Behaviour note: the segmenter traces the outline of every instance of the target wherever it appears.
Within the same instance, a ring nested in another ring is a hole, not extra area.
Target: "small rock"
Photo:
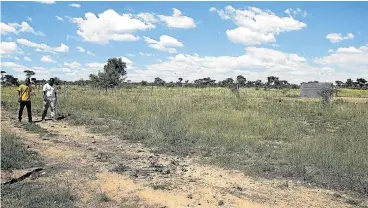
[[[138,153],[145,152],[142,150],[138,150]]]
[[[187,197],[187,198],[192,199],[193,199],[192,193],[191,195],[190,193]]]
[[[187,172],[188,170],[184,168],[182,168],[183,173],[184,172]]]
[[[133,159],[136,160],[140,158],[138,156],[134,156]]]
[[[91,138],[94,138],[94,136],[91,136]]]
[[[67,126],[64,126],[64,128],[67,128]]]
[[[219,206],[223,206],[224,205],[224,201],[222,200],[221,199],[218,203]]]
[[[93,139],[92,143],[96,143],[95,139],[94,141]]]
[[[235,188],[239,191],[243,191],[242,187],[238,186]]]
[[[51,127],[56,127],[53,125],[51,125]]]
[[[87,150],[93,150],[93,148],[92,147],[88,147]]]
[[[30,145],[25,146],[28,148],[30,148]]]

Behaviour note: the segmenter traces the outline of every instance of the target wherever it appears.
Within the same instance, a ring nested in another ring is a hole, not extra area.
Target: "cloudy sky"
[[[366,21],[368,17],[368,2],[146,2],[1,2],[1,69],[24,80],[23,70],[28,69],[35,71],[38,79],[45,79],[56,76],[66,80],[87,79],[89,74],[101,71],[108,58],[121,57],[128,65],[127,80],[138,81],[144,80],[151,81],[157,76],[167,81],[176,81],[179,77],[192,81],[199,78],[210,77],[217,80],[243,75],[249,80],[266,80],[266,76],[278,76],[293,83],[299,83],[303,81],[331,81],[362,77],[368,78],[368,29]]]

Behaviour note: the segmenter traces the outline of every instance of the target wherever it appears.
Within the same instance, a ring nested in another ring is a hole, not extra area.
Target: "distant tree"
[[[89,76],[89,80],[92,85],[92,86],[96,87],[100,85],[100,81],[99,76],[98,76],[94,74],[90,74]]]
[[[271,76],[267,77],[267,84],[268,86],[275,85],[277,85],[275,86],[279,85],[279,78],[274,76]]]
[[[339,87],[343,86],[344,82],[340,81],[335,81],[336,85]]]
[[[363,78],[359,78],[355,81],[357,81],[360,87],[363,87],[367,81]]]
[[[148,84],[148,82],[143,80],[141,82],[142,87],[143,86],[147,86]]]
[[[216,80],[213,80],[209,77],[206,78],[194,80],[194,83],[196,87],[202,87],[211,86],[215,85]]]
[[[183,79],[184,78],[178,78],[179,83],[182,83]]]
[[[165,83],[165,81],[158,77],[157,76],[154,80],[154,85],[159,86],[159,85],[163,86]]]
[[[6,72],[5,71],[1,71],[1,84],[4,84],[4,74],[6,74]]]
[[[27,78],[31,78],[31,76],[35,75],[35,72],[30,70],[24,70],[24,72]]]
[[[246,82],[247,81],[245,77],[241,75],[238,75],[237,78],[237,82],[239,85],[240,86],[245,86]]]
[[[234,80],[232,78],[228,78],[224,80],[219,82],[219,85],[223,87],[232,87],[234,83]]]
[[[12,85],[18,86],[19,85],[18,80],[18,79],[13,77],[13,75],[8,75],[8,74],[4,76],[5,80],[5,83]]]
[[[346,84],[347,87],[352,87],[354,84],[352,80],[353,79],[348,78],[350,79],[347,79]]]
[[[108,86],[118,86],[124,80],[127,73],[126,68],[126,63],[121,60],[123,59],[119,58],[111,58],[109,59],[108,59],[107,63],[104,67],[104,71],[102,74],[101,71],[98,75],[100,82],[100,84],[106,87],[106,90]]]
[[[56,77],[54,77],[54,81],[55,85],[61,85],[63,82],[60,78]]]
[[[187,84],[189,81],[190,80],[186,80],[185,83]]]

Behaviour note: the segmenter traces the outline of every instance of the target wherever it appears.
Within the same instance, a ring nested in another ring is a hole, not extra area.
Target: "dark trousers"
[[[20,104],[19,114],[18,118],[20,122],[22,119],[23,110],[26,105],[28,117],[29,122],[32,122],[32,118],[31,105],[31,101],[21,101]]]

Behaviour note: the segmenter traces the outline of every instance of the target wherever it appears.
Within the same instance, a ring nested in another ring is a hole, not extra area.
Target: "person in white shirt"
[[[57,119],[55,118],[56,114],[56,110],[57,94],[57,90],[55,85],[54,84],[55,81],[54,78],[50,78],[49,83],[46,83],[43,87],[44,109],[43,107],[42,121],[44,121],[47,114],[48,108],[51,107],[51,116],[54,122]]]

